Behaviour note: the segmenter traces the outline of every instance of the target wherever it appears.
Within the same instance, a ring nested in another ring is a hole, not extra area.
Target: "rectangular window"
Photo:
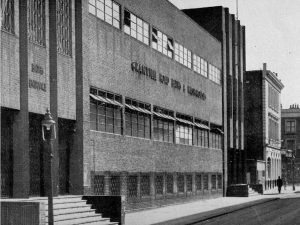
[[[208,174],[204,174],[203,179],[203,186],[204,190],[208,190]]]
[[[184,184],[185,186],[184,179],[184,175],[182,174],[178,174],[177,179],[177,189],[179,193],[184,193]]]
[[[208,136],[209,130],[208,123],[207,121],[203,121],[199,119],[195,118],[194,135],[195,140],[194,141],[194,145],[202,147],[208,147]]]
[[[14,34],[14,0],[1,0],[1,10],[2,16],[1,14],[2,20],[1,29]]]
[[[192,186],[193,184],[192,179],[192,175],[186,175],[187,190],[187,192],[192,192]]]
[[[196,190],[198,191],[202,189],[202,185],[201,174],[196,174],[195,178],[195,182]]]
[[[68,55],[72,56],[71,46],[72,42],[71,41],[72,38],[71,33],[71,5],[70,0],[57,0],[57,48],[58,52]]]
[[[294,120],[286,120],[285,123],[285,133],[295,133],[296,131],[296,121]]]
[[[111,176],[110,181],[110,194],[113,195],[120,195],[121,191],[121,187],[120,176],[116,175],[112,175],[114,176]]]
[[[130,136],[143,138],[148,139],[150,139],[150,127],[151,109],[150,104],[148,104],[140,102],[127,98],[126,101],[125,117],[126,129],[126,135]]]
[[[124,14],[124,32],[131,36],[147,45],[149,45],[149,24],[143,20],[132,13],[125,9]]]
[[[198,73],[199,74],[200,74],[205,77],[207,77],[207,62],[202,58],[195,54],[193,54],[193,67],[194,71]]]
[[[89,0],[89,12],[94,15],[98,17],[100,19],[110,24],[119,29],[120,29],[120,5],[114,1],[112,0]]]
[[[221,84],[221,71],[217,68],[214,66],[210,64],[209,65],[209,79],[218,84]]]
[[[278,112],[279,108],[279,95],[278,91],[269,84],[268,89],[268,96],[269,108],[273,109],[274,111]]]
[[[222,175],[217,175],[217,183],[218,189],[222,189]]]
[[[154,140],[155,140],[172,143],[174,142],[174,112],[155,106],[154,105],[153,128],[153,134]]]
[[[173,39],[169,37],[168,36],[157,29],[156,28],[152,28],[152,48],[166,55],[170,58],[173,58],[174,50]]]
[[[155,178],[155,193],[158,195],[163,195],[163,185],[164,187],[163,180],[163,175],[156,175]]]
[[[102,90],[98,90],[94,88],[91,88],[90,101],[90,129],[93,130],[106,132],[118,134],[122,134],[122,97],[119,95],[113,94]]]
[[[191,69],[192,67],[192,58],[191,51],[186,48],[180,44],[176,42],[175,43],[175,60],[185,66]]]
[[[128,175],[127,182],[127,194],[128,198],[132,198],[137,197],[138,192],[137,191],[138,181],[138,177],[135,175],[130,175],[129,177]]]
[[[279,131],[278,122],[271,118],[269,118],[269,122],[268,126],[269,134],[268,132],[269,136],[269,140],[270,139],[278,141],[279,139]]]
[[[210,147],[216,149],[222,149],[222,138],[221,134],[213,132],[210,132]]]
[[[216,181],[217,183],[216,176],[217,175],[212,175],[211,178],[211,185],[213,190],[216,190],[217,186],[215,185],[217,185]]]
[[[296,140],[292,139],[288,139],[287,141],[286,139],[286,148],[290,150],[294,150],[295,152],[296,148]]]
[[[29,0],[27,1],[28,15],[28,38],[30,42],[36,43],[42,46],[45,46],[45,0]]]
[[[176,117],[176,128],[175,133],[176,143],[179,144],[192,145],[193,143],[193,128],[192,117],[181,114],[177,114]]]
[[[97,195],[104,195],[104,175],[95,175],[94,178],[94,193]]]
[[[167,174],[166,181],[166,192],[169,194],[173,194],[174,192],[174,181],[173,174]]]
[[[141,196],[150,196],[150,176],[148,175],[141,175]]]

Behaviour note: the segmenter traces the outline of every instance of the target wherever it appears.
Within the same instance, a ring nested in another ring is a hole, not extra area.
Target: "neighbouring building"
[[[247,151],[247,182],[251,184],[263,184],[266,190],[272,188],[276,185],[276,180],[281,174],[281,120],[280,97],[280,93],[284,86],[276,73],[267,70],[266,64],[264,62],[262,70],[250,71],[246,71],[245,82],[245,89],[244,93],[245,99],[245,144]]]
[[[232,157],[237,163],[229,167],[234,167],[236,177],[242,161],[243,143],[242,82],[245,65],[244,30],[227,10],[220,8],[220,12],[226,11],[226,15],[218,23],[226,19],[230,36],[215,37],[169,2],[164,0],[91,0],[87,1],[79,0],[30,0],[26,1],[8,0],[3,13],[1,34],[1,197],[19,197],[44,196],[47,191],[47,160],[41,133],[41,124],[45,111],[49,107],[57,126],[57,138],[54,142],[54,195],[72,194],[125,195],[127,202],[152,201],[162,199],[217,197],[223,195],[224,180],[227,176],[227,147],[223,144],[228,143]],[[229,51],[221,50],[228,44]],[[232,102],[226,109],[226,101]],[[231,54],[228,63],[226,54]],[[230,96],[229,101],[223,96]]]
[[[284,156],[284,163],[282,166],[282,176],[287,180],[288,184],[291,184],[293,180],[293,171],[294,173],[294,179],[295,183],[300,183],[300,109],[298,104],[293,104],[287,109],[281,109],[281,129],[282,145],[282,149],[291,153]],[[292,164],[294,159],[294,165]]]
[[[245,30],[245,26],[241,25],[239,20],[235,18],[235,15],[229,13],[229,9],[220,6],[218,7],[214,7],[195,9],[184,9],[183,11],[198,23],[199,25],[204,27],[210,33],[222,43],[222,68],[224,76],[223,94],[224,96],[223,102],[224,102],[223,114],[224,126],[224,148],[225,146],[224,156],[227,160],[226,170],[228,174],[227,178],[226,185],[241,184],[246,182],[246,152],[244,146],[244,76],[246,68]]]

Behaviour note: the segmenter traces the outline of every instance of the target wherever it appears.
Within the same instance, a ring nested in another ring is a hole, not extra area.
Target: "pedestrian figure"
[[[281,178],[279,177],[281,176],[278,176],[277,183],[278,191],[280,195],[281,191],[281,188],[283,184],[283,182]]]

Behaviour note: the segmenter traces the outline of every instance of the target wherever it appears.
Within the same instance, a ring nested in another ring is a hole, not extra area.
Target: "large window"
[[[289,139],[287,140],[286,141],[286,148],[290,150],[294,150],[295,152],[296,148],[296,140],[294,139]]]
[[[274,118],[269,118],[269,122],[268,126],[269,134],[268,132],[269,136],[269,139],[276,140],[276,141],[279,140],[279,131],[278,122],[273,119]]]
[[[57,46],[58,52],[63,53],[67,55],[71,55],[72,54],[71,47],[71,37],[72,39],[71,32],[71,7],[70,0],[58,0],[57,3]]]
[[[119,29],[120,29],[120,5],[115,2],[111,0],[89,0],[89,12],[104,21],[110,24]]]
[[[171,111],[163,109],[158,107],[154,107],[153,126],[153,136],[154,140],[162,141],[167,142],[173,143],[174,141],[174,113]]]
[[[192,67],[192,58],[191,51],[186,48],[180,44],[175,42],[175,60],[178,62],[191,69]]]
[[[268,98],[269,108],[270,108],[276,111],[277,113],[279,109],[279,93],[274,87],[269,84],[268,89]]]
[[[210,147],[216,149],[222,149],[222,135],[220,133],[216,132],[210,132]]]
[[[176,133],[175,131],[176,143],[179,144],[192,145],[193,137],[193,127],[192,118],[188,116],[180,114],[177,114],[176,117]]]
[[[296,131],[296,121],[294,120],[285,120],[285,133],[295,133]]]
[[[14,0],[1,0],[1,10],[2,16],[1,14],[2,20],[1,29],[11,33],[14,33]]]
[[[125,9],[124,14],[124,32],[135,38],[140,41],[146,44],[147,45],[149,45],[149,24],[143,20],[132,13]]]
[[[209,79],[213,81],[218,84],[221,84],[221,71],[216,67],[210,64],[209,65]]]
[[[150,104],[148,104],[140,102],[130,99],[126,99],[125,119],[126,125],[126,135],[130,136],[143,138],[150,139],[150,125],[151,111]]]
[[[36,43],[40,45],[45,46],[45,0],[29,0],[27,1],[28,13],[28,37],[30,41]]]
[[[163,33],[155,28],[153,28],[152,31],[152,47],[158,51],[166,55],[171,58],[173,58],[174,47],[173,46],[173,40]]]
[[[207,65],[208,65],[206,61],[202,58],[195,54],[193,56],[193,67],[194,71],[198,73],[199,74],[200,74],[205,77],[207,77]]]
[[[198,120],[200,119],[195,119],[194,128],[195,135],[194,138],[194,145],[204,147],[208,147],[208,136],[209,130],[208,123],[204,121]]]
[[[122,133],[122,103],[121,105],[122,100],[121,96],[93,88],[91,88],[90,97],[90,129],[93,130],[106,132],[120,134]]]

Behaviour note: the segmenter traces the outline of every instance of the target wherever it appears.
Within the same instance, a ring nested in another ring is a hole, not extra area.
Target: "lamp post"
[[[53,145],[52,141],[56,139],[56,129],[55,124],[56,124],[52,117],[50,112],[48,108],[42,122],[42,134],[43,142],[44,140],[47,145],[48,150],[49,148],[49,161],[50,165],[48,177],[49,181],[48,194],[48,223],[49,225],[53,225],[54,224],[53,211],[53,188],[52,173],[52,169],[53,149]]]

